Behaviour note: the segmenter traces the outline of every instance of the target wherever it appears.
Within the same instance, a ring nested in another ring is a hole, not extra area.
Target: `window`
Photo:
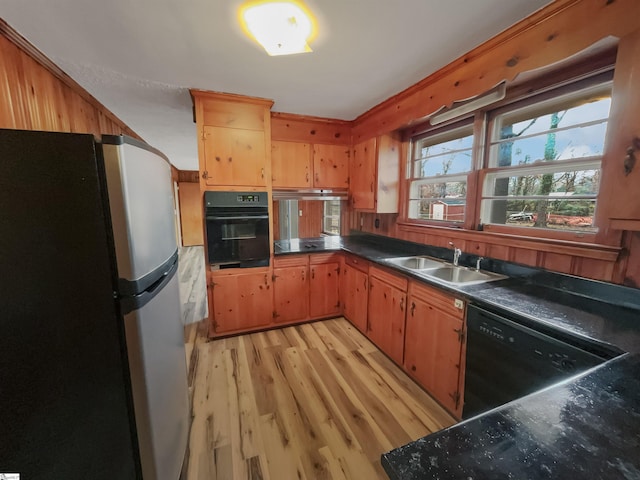
[[[520,105],[509,106],[489,114],[491,135],[488,144],[488,169],[482,194],[480,223],[544,228],[568,231],[595,232],[594,220],[604,142],[611,100],[609,82],[562,95],[548,96],[544,100],[530,99]]]
[[[330,235],[340,235],[341,204],[340,200],[324,200],[323,223],[323,234]]]
[[[467,176],[473,167],[472,151],[474,135],[473,134],[473,122],[469,121],[462,124],[458,124],[417,137],[412,140],[412,154],[409,172],[409,201],[408,218],[413,219],[460,223],[464,221],[467,191]]]

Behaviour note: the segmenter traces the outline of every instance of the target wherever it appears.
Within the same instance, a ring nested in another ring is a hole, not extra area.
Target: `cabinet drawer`
[[[444,312],[461,319],[465,316],[466,302],[452,295],[441,290],[412,280],[409,284],[409,295],[415,297],[424,301]]]
[[[273,263],[274,268],[279,268],[299,266],[307,266],[309,261],[309,256],[304,254],[302,255],[290,255],[275,257]]]
[[[349,265],[365,273],[368,273],[369,266],[369,262],[363,258],[352,255],[345,255],[345,264]]]
[[[317,253],[309,255],[309,262],[311,265],[329,263],[339,263],[342,256],[342,254],[335,252],[327,252],[323,253]]]
[[[369,276],[375,277],[400,290],[406,292],[407,290],[408,282],[406,278],[400,275],[391,272],[385,269],[372,265],[369,269]]]

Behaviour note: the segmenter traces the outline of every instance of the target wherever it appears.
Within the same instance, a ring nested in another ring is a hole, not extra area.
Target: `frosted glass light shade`
[[[308,42],[314,31],[314,22],[310,14],[302,5],[292,1],[277,1],[275,2],[254,2],[241,7],[240,16],[242,25],[246,32],[258,42],[271,56],[311,52]]]

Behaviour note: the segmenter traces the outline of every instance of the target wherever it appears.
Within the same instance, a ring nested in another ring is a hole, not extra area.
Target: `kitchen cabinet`
[[[401,143],[397,135],[385,134],[356,144],[353,148],[353,153],[350,160],[350,185],[349,189],[351,205],[356,210],[379,213],[398,213],[400,159]]]
[[[307,188],[324,189],[347,189],[349,182],[349,147],[345,145],[317,144],[273,140],[272,145],[272,180],[274,188],[298,188],[303,189]]]
[[[273,296],[271,272],[268,268],[256,268],[252,269],[230,269],[212,272],[208,272],[208,287],[210,318],[210,336],[215,336],[225,333],[239,332],[269,325],[272,321],[273,311]]]
[[[407,311],[404,364],[405,370],[441,404],[455,416],[461,419],[463,402],[465,334],[464,319],[465,309],[464,302],[449,295],[438,289],[415,282],[410,282],[408,294],[408,307]]]
[[[640,195],[638,195],[638,185],[640,181],[640,114],[640,89],[638,89],[638,79],[640,75],[640,30],[621,39],[618,45],[616,65],[613,82],[611,108],[608,125],[616,127],[607,129],[606,146],[602,163],[602,177],[600,191],[598,198],[597,217],[602,218],[601,225],[616,230],[640,231]],[[601,228],[598,235],[606,235],[607,229]],[[626,172],[625,163],[629,166],[633,165],[632,171]]]
[[[338,316],[340,313],[340,296],[339,292],[340,284],[339,276],[340,270],[340,255],[332,253],[321,253],[310,255],[310,318],[323,318],[333,316]]]
[[[205,168],[203,175],[207,186],[266,186],[266,162],[264,132],[258,131],[218,127],[204,126],[204,146]]]
[[[311,173],[312,169],[312,149],[309,143],[278,141],[271,141],[272,155],[272,180],[274,188],[312,188],[312,177]]]
[[[349,255],[344,256],[341,280],[341,293],[343,309],[343,315],[361,331],[366,334],[367,328],[368,300],[369,283],[368,272],[368,261]]]
[[[270,110],[273,102],[264,99],[196,90],[190,90],[193,98],[198,135],[200,186],[202,190],[219,187],[230,189],[265,188],[271,184]]]
[[[309,268],[308,264],[309,260],[307,255],[291,256],[274,259],[273,281],[274,303],[274,308],[273,315],[274,323],[282,323],[306,320],[309,315]]]
[[[313,184],[314,188],[323,189],[347,189],[349,185],[349,160],[350,150],[348,146],[344,145],[318,144],[313,144]]]
[[[405,321],[407,282],[406,278],[395,275],[385,270],[372,266],[369,271],[368,323],[367,328],[367,336],[385,353],[398,364],[402,366],[404,355]]]

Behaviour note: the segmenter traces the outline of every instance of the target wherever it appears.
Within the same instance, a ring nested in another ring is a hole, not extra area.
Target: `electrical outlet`
[[[455,308],[460,309],[462,310],[464,307],[464,303],[462,300],[458,299],[454,299],[454,304]]]
[[[302,217],[303,215],[303,211],[301,210],[299,210],[299,217]]]

